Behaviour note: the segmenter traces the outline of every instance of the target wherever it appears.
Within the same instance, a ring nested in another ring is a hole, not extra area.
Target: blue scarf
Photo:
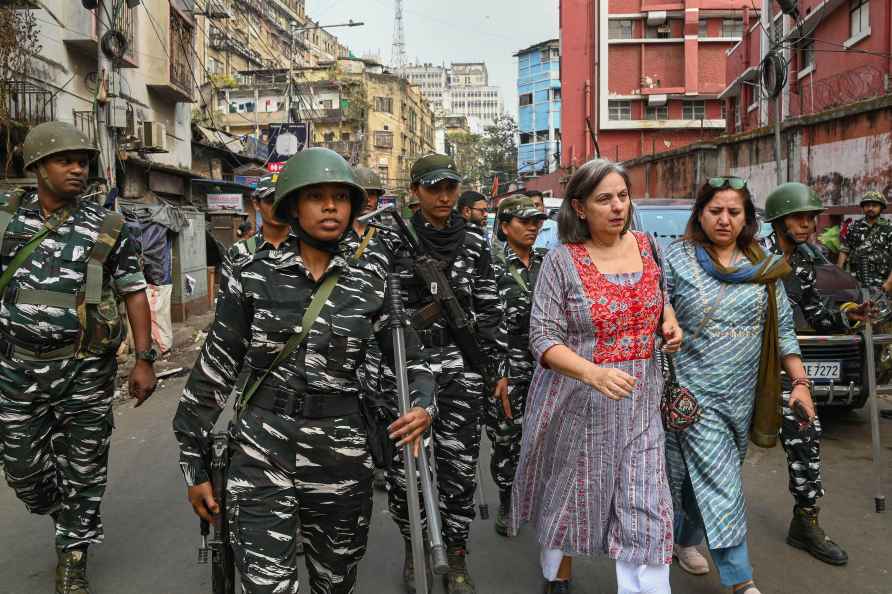
[[[699,264],[709,275],[720,281],[733,284],[748,283],[766,284],[784,276],[789,270],[783,272],[783,268],[788,268],[785,259],[782,255],[766,255],[757,246],[747,250],[746,255],[750,261],[744,264],[733,267],[726,267],[720,264],[706,247],[697,244],[695,248],[696,257]]]

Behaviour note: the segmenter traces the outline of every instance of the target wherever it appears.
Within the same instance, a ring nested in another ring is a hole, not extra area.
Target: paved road
[[[128,404],[117,408],[111,460],[111,483],[102,509],[107,533],[105,544],[94,548],[89,566],[95,594],[203,594],[209,592],[208,569],[195,565],[199,523],[186,503],[170,422],[184,378],[169,380],[148,405],[136,410]],[[831,568],[783,544],[791,507],[781,449],[751,452],[745,470],[750,516],[752,558],[758,583],[765,594],[841,593],[850,594],[892,594],[892,510],[882,515],[873,513],[873,487],[868,426],[864,412],[825,416],[825,454],[828,496],[824,498],[824,523],[831,535],[847,547],[852,561],[844,568]],[[51,593],[55,558],[52,546],[50,519],[29,516],[4,483],[0,488],[0,594]],[[529,527],[515,540],[504,540],[493,533],[492,522],[476,521],[472,532],[470,566],[480,593],[541,593],[537,548]],[[360,570],[360,592],[399,594],[403,553],[400,537],[386,511],[385,495],[377,493],[369,550]],[[615,579],[610,561],[585,559],[575,565],[574,593],[609,594],[615,591]],[[722,592],[715,573],[697,579],[673,568],[672,583],[675,594],[702,594]],[[892,498],[892,421],[883,421],[886,486]],[[494,496],[494,486],[489,482],[487,492]],[[439,583],[435,592],[445,591]]]

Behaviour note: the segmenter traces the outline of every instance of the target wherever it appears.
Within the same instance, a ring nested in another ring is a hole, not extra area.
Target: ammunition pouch
[[[436,329],[416,330],[416,332],[421,342],[425,348],[442,348],[454,344],[454,341],[448,329],[444,328],[434,328]]]

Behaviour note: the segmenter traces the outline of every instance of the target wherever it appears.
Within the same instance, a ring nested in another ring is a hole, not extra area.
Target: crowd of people
[[[390,512],[405,541],[405,591],[416,592],[403,446],[431,448],[449,568],[444,580],[449,594],[477,592],[467,564],[482,433],[491,441],[491,475],[500,492],[495,531],[511,539],[527,524],[536,535],[545,592],[570,592],[573,557],[604,555],[614,560],[619,594],[669,594],[672,559],[688,574],[709,573],[708,552],[724,587],[734,594],[759,594],[749,559],[742,465],[750,441],[763,448],[780,441],[787,454],[793,510],[787,541],[829,564],[844,565],[849,557],[820,527],[817,501],[822,495],[821,430],[793,324],[795,306],[816,329],[850,332],[872,312],[870,303],[835,304],[816,287],[816,254],[807,247],[823,205],[814,191],[799,183],[782,184],[767,197],[766,214],[774,233],[762,247],[756,210],[745,178],[712,177],[698,190],[684,237],[664,249],[645,232],[633,229],[633,189],[623,166],[598,158],[576,169],[555,221],[548,219],[540,193],[516,194],[499,202],[493,241],[486,240],[487,199],[477,192],[459,193],[463,177],[448,155],[424,155],[411,167],[410,240],[391,226],[358,217],[376,211],[386,188],[372,170],[351,165],[331,150],[312,147],[293,156],[280,174],[262,179],[252,199],[264,223],[255,236],[235,243],[224,261],[215,318],[172,420],[189,500],[198,515],[211,522],[222,512],[209,480],[208,438],[234,392],[236,414],[231,424],[226,516],[243,593],[297,593],[302,553],[313,593],[353,593],[368,538],[374,485],[386,487]],[[131,391],[141,403],[154,389],[147,311],[137,253],[124,228],[110,232],[109,214],[81,199],[92,146],[73,129],[36,127],[26,146],[39,190],[12,198],[1,211],[0,438],[7,481],[32,513],[51,515],[56,527],[56,594],[89,594],[86,547],[102,540],[99,506],[104,491],[116,334],[97,338],[94,299],[90,269],[104,269],[98,284],[127,304],[140,363],[131,376]],[[876,257],[875,244],[888,234],[880,216],[886,198],[875,192],[864,197],[865,220],[848,230],[843,257],[867,286],[892,286],[890,260]],[[388,303],[388,275],[398,274],[407,318],[404,352],[411,406],[397,408],[396,353]],[[460,329],[445,316],[438,297],[448,288],[471,323]],[[449,287],[421,280],[418,256],[435,259]],[[696,411],[677,411],[667,388],[681,386],[696,402]],[[672,425],[671,414],[691,413],[683,426]],[[54,285],[61,265],[70,288]]]

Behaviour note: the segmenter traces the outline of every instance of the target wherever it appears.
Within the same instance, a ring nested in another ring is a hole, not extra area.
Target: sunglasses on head
[[[747,180],[739,177],[713,177],[708,180],[708,184],[715,189],[720,189],[726,187],[736,190],[741,190],[747,187]]]

